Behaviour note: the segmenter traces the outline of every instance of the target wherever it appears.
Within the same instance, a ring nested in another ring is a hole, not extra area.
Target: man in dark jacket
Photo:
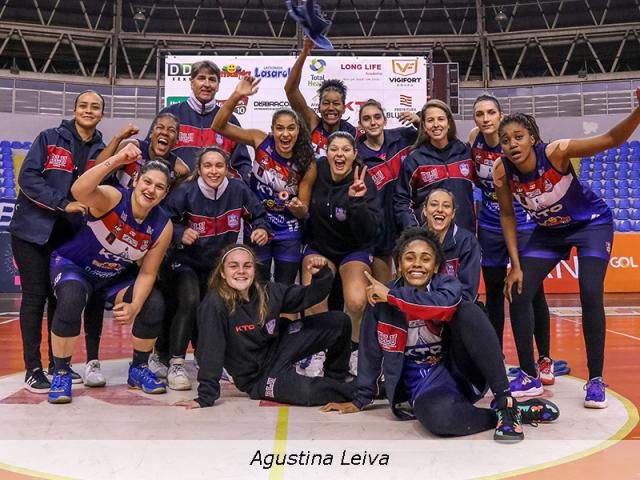
[[[211,125],[219,109],[215,96],[219,89],[220,75],[220,68],[213,62],[206,60],[193,64],[190,76],[192,92],[188,100],[165,107],[160,113],[171,113],[179,119],[180,125],[178,140],[172,151],[185,162],[192,172],[196,167],[196,161],[197,155],[202,148],[213,146],[223,149],[230,157],[230,170],[236,176],[248,182],[248,177],[251,171],[251,158],[245,145],[234,142],[213,131]],[[236,125],[240,125],[236,117],[232,116],[230,122]]]

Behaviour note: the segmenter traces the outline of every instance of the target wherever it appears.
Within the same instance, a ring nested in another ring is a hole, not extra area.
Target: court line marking
[[[0,321],[0,325],[8,324],[16,321],[20,318],[16,317],[8,320]]]
[[[638,337],[628,334],[609,329],[606,329],[606,333],[607,332],[619,335],[636,340],[640,341],[640,337]],[[582,325],[582,321],[570,320],[569,318],[563,317],[554,317],[560,320],[567,321],[575,324]]]
[[[623,440],[635,427],[638,423],[640,418],[636,406],[629,400],[611,389],[607,389],[607,393],[613,396],[621,402],[624,406],[628,416],[627,422],[613,435],[608,439],[604,440],[597,445],[586,450],[559,459],[528,467],[503,473],[480,477],[474,477],[474,480],[497,479],[509,478],[527,473],[537,472],[543,470],[553,467],[571,463],[599,452],[611,447]],[[584,382],[585,380],[567,374],[567,377],[580,382]]]
[[[278,417],[277,419],[273,453],[274,457],[278,455],[284,455],[286,452],[286,444],[288,429],[288,422],[289,406],[278,407]],[[269,480],[284,480],[284,464],[280,465],[275,465],[270,469]]]
[[[53,474],[40,472],[26,468],[13,466],[8,464],[0,463],[0,471],[6,471],[19,474],[28,476],[32,478],[44,479],[49,480],[78,480],[74,477],[66,477]]]

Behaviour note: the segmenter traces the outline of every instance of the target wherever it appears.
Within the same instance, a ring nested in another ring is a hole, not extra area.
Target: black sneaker
[[[550,401],[538,398],[535,398],[524,401],[518,401],[518,408],[521,413],[523,423],[528,424],[532,424],[552,422],[558,418],[560,413],[557,405]]]
[[[36,368],[27,370],[25,376],[25,386],[24,388],[33,393],[42,394],[47,394],[49,391],[51,385],[43,370],[40,368]]]
[[[72,384],[82,384],[83,382],[83,378],[69,366],[68,370],[71,372]],[[53,377],[53,376],[55,372],[55,367],[54,365],[50,365],[46,374],[48,378],[49,377]]]
[[[510,443],[518,442],[524,439],[524,435],[522,425],[522,416],[516,401],[513,397],[504,397],[496,406],[496,412],[498,416],[498,422],[494,434],[494,440],[501,442]]]

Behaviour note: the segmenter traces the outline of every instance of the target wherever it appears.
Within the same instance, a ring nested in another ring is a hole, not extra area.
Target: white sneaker
[[[192,386],[184,366],[185,360],[182,358],[173,358],[170,362],[170,366],[168,370],[167,379],[169,388],[173,390],[190,390]]]
[[[97,360],[93,360],[88,362],[85,368],[84,377],[84,382],[85,386],[90,387],[104,387],[106,384],[106,379],[101,371],[100,362]]]
[[[353,350],[351,354],[349,362],[349,374],[350,374],[355,377],[357,376],[358,362],[358,350]]]
[[[324,376],[324,364],[326,356],[325,351],[320,351],[320,352],[313,354],[308,360],[306,359],[296,364],[296,370],[298,374],[309,377],[315,377]],[[304,363],[308,363],[305,368]]]
[[[221,376],[221,381],[225,381],[230,383],[234,383],[233,377],[227,372],[227,370],[223,367],[222,373]]]
[[[151,371],[159,378],[167,378],[168,371],[168,367],[161,362],[157,353],[153,352],[149,357],[148,366]]]

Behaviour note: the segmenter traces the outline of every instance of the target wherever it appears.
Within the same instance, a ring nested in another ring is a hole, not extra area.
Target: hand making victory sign
[[[363,166],[361,171],[359,173],[359,167],[355,165],[354,172],[354,180],[353,184],[349,187],[348,194],[349,197],[363,197],[367,192],[367,188],[365,182],[367,167]]]

